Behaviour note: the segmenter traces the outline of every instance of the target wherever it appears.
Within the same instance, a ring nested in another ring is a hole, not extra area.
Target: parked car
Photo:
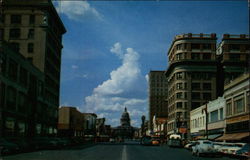
[[[35,150],[40,149],[53,149],[57,147],[57,141],[52,139],[53,138],[43,137],[36,137],[29,140],[29,145],[35,149]]]
[[[55,141],[56,142],[56,146],[60,148],[65,147],[70,145],[70,141],[64,138],[60,138],[57,137],[49,139],[52,141]]]
[[[236,157],[245,158],[247,159],[250,158],[250,144],[245,144],[242,148],[236,151],[235,154]]]
[[[115,143],[115,139],[114,138],[110,138],[109,142],[114,143]]]
[[[185,149],[192,150],[192,147],[197,144],[196,143],[195,141],[191,141],[187,143],[184,147]]]
[[[0,155],[2,154],[6,154],[15,153],[20,150],[19,149],[19,148],[17,144],[13,143],[10,142],[3,138],[0,138],[0,153],[1,151]]]
[[[221,153],[222,145],[223,147],[223,142],[213,142],[214,150],[219,153]]]
[[[146,136],[141,139],[141,144],[144,145],[152,145],[152,138],[150,136]]]
[[[18,145],[20,151],[25,152],[25,151],[29,151],[30,149],[30,147],[27,141],[27,139],[23,138],[13,137],[9,137],[5,139],[9,140],[8,141],[17,145]]]
[[[157,137],[152,137],[151,141],[152,145],[154,145],[159,146],[160,144],[160,139]]]
[[[233,155],[235,154],[237,150],[241,149],[245,144],[246,143],[223,143],[223,144],[220,149],[220,151],[222,154],[229,155]]]
[[[192,148],[192,154],[197,156],[206,155],[210,155],[214,154],[213,155],[217,153],[214,149],[213,143],[211,141],[205,140],[200,140],[198,141],[197,141],[195,145]]]

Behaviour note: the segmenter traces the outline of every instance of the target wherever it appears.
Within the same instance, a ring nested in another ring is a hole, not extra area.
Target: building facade
[[[208,122],[208,139],[213,140],[217,138],[218,137],[222,136],[225,131],[225,101],[224,97],[218,97],[218,98],[212,101],[211,101],[207,104]]]
[[[164,71],[150,71],[149,76],[149,117],[150,129],[152,129],[153,123],[153,117],[155,116],[159,118],[167,118],[168,114],[167,106],[167,80],[165,74],[164,76]]]
[[[97,115],[94,113],[82,113],[84,117],[84,125],[85,135],[90,135],[95,136],[96,134],[96,123]]]
[[[63,106],[59,108],[58,125],[58,134],[59,136],[70,137],[79,137],[84,135],[84,117],[82,113],[76,109],[76,107],[67,106]]]
[[[42,115],[49,119],[48,114],[57,115],[56,118],[50,120],[50,123],[53,123],[52,128],[57,128],[57,121],[59,102],[60,77],[61,63],[61,51],[63,47],[62,44],[62,35],[66,32],[65,28],[52,3],[51,0],[3,0],[1,4],[1,12],[0,31],[1,39],[8,43],[12,49],[14,51],[22,55],[43,73],[43,95],[43,101],[46,101],[46,109],[44,104],[36,104],[41,106],[42,110],[48,111]],[[38,128],[42,128],[39,125]]]
[[[189,137],[190,129],[190,111],[202,105],[211,100],[216,98],[216,73],[217,69],[216,52],[216,41],[217,39],[216,34],[185,34],[176,36],[168,52],[168,60],[169,64],[168,68],[165,73],[167,77],[168,83],[168,134],[180,133],[180,128],[186,128],[186,133],[184,133],[185,138]]]
[[[250,42],[249,35],[242,34],[240,35],[236,35],[224,34],[222,40],[218,46],[217,50],[217,54],[218,60],[221,63],[218,63],[218,77],[219,77],[217,81],[218,83],[218,94],[219,96],[223,96],[224,88],[223,88],[225,84],[229,83],[229,82],[245,72],[249,72],[249,64],[250,46]]]
[[[242,141],[249,142],[249,132],[250,128],[249,127],[249,115],[250,113],[249,108],[250,102],[250,98],[249,85],[250,87],[249,78],[249,73],[245,73],[240,76],[229,83],[225,85],[224,97],[226,102],[225,106],[226,110],[226,127],[225,134],[221,137],[217,139],[219,140],[232,141]]]
[[[204,110],[206,109],[206,105],[203,105],[195,109],[190,111],[190,131],[191,139],[197,139],[201,137],[204,137],[206,132],[205,129],[206,131],[206,114]]]
[[[54,105],[45,98],[44,89],[45,82],[44,77],[45,75],[31,63],[21,54],[12,49],[8,43],[1,41],[0,44],[0,100],[0,135],[4,137],[13,136],[18,137],[22,137],[45,136],[52,135],[57,133],[57,110],[52,110],[54,109],[49,106]]]

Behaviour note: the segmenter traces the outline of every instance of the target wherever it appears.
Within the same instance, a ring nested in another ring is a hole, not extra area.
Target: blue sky
[[[119,125],[119,118],[125,106],[128,108],[132,121],[132,125],[139,126],[141,122],[139,118],[143,115],[148,116],[147,83],[147,75],[150,70],[165,70],[167,67],[167,52],[175,35],[186,33],[217,33],[219,40],[224,33],[237,34],[248,33],[248,12],[247,1],[185,1],[158,1],[153,2],[125,1],[93,1],[89,2],[85,1],[63,1],[54,3],[67,30],[63,38],[63,51],[61,73],[61,90],[60,105],[66,105],[75,106],[84,112],[93,112],[97,113],[99,117],[106,117],[107,123],[113,126]]]

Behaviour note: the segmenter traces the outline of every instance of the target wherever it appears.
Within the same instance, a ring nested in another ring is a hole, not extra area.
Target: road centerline
[[[127,146],[125,145],[123,146],[122,155],[122,160],[127,160]]]

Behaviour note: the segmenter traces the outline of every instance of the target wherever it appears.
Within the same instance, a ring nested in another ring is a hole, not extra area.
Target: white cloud
[[[77,21],[81,21],[84,17],[90,17],[100,19],[102,19],[102,15],[94,8],[90,6],[90,4],[86,1],[60,1],[59,3],[58,1],[56,8],[60,15],[60,13],[62,13],[66,15],[69,19]]]
[[[76,65],[72,65],[71,68],[74,69],[78,69],[78,66]]]
[[[122,48],[120,43],[118,42],[114,44],[114,46],[109,50],[113,53],[116,54],[119,58],[123,58]]]
[[[124,51],[122,51],[122,47],[120,43],[115,43],[113,47],[109,51],[116,54],[122,61],[121,66],[114,70],[110,74],[110,78],[99,85],[93,89],[92,95],[85,97],[85,101],[84,106],[86,112],[93,112],[98,114],[98,115],[107,119],[106,123],[113,125],[119,125],[119,120],[122,113],[125,107],[127,107],[131,117],[135,121],[133,121],[136,126],[138,124],[135,118],[140,119],[143,114],[145,115],[147,111],[147,101],[146,97],[140,98],[131,98],[134,93],[137,92],[138,88],[145,88],[146,93],[146,79],[142,76],[140,68],[138,62],[139,58],[139,54],[132,48],[128,48]]]

